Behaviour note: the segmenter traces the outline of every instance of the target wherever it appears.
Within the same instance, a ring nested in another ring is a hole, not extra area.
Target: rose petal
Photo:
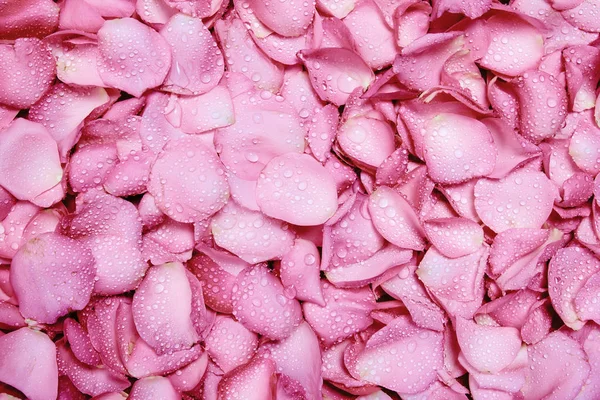
[[[283,36],[298,36],[304,33],[313,18],[315,11],[315,2],[290,1],[282,2],[264,2],[256,0],[249,0],[248,4],[260,21],[276,32]]]
[[[461,257],[472,253],[479,250],[484,240],[484,234],[482,228],[474,222],[465,218],[442,218],[438,219],[433,219],[425,221],[423,225],[428,238],[436,248],[444,255],[451,258]]]
[[[378,168],[388,156],[392,154],[395,148],[395,138],[394,133],[388,123],[380,120],[361,116],[362,117],[351,118],[340,124],[337,134],[337,142],[343,152],[350,158],[358,164],[364,165],[368,168]]]
[[[267,358],[258,357],[254,357],[250,362],[235,369],[224,375],[218,385],[218,398],[225,400],[274,400],[273,391],[276,382],[275,371],[275,365],[273,361]]]
[[[7,40],[15,39],[25,37],[35,37],[42,38],[56,30],[58,23],[58,19],[60,10],[59,5],[51,0],[26,0],[17,2],[4,2],[0,7],[0,36]]]
[[[258,346],[258,336],[246,328],[240,323],[227,316],[217,316],[215,323],[206,339],[206,350],[214,362],[226,373],[241,365],[246,364],[254,355]]]
[[[316,245],[312,242],[301,238],[297,238],[292,249],[282,257],[279,273],[280,279],[285,289],[295,291],[295,296],[298,300],[311,302],[323,306],[325,305],[320,285],[320,256]]]
[[[143,378],[135,382],[133,385],[128,399],[133,400],[177,400],[182,399],[180,395],[173,387],[168,378],[157,376],[159,377],[151,377]]]

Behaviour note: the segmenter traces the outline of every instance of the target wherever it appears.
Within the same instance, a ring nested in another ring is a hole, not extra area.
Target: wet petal
[[[60,10],[59,5],[51,0],[26,0],[17,2],[4,2],[0,7],[0,36],[8,40],[24,37],[35,37],[42,38],[57,29],[59,13]]]
[[[132,388],[128,399],[133,400],[177,400],[181,399],[180,394],[173,387],[168,379],[164,377],[146,377],[148,378],[143,378],[135,382]]]
[[[323,306],[325,305],[320,285],[320,256],[316,245],[312,242],[301,238],[297,238],[291,250],[282,257],[279,273],[282,284],[286,290],[291,290],[295,291],[295,296],[298,300],[311,302]]]
[[[218,315],[216,319],[211,331],[207,337],[205,343],[206,350],[214,362],[226,373],[241,365],[246,364],[254,355],[258,347],[258,336],[246,328],[240,323],[227,316]]]
[[[224,375],[218,385],[218,398],[225,400],[273,400],[272,395],[276,380],[275,373],[275,365],[273,361],[267,358],[255,357],[252,361],[235,369]]]
[[[259,0],[249,0],[248,4],[260,21],[276,32],[284,36],[299,36],[305,31],[312,20],[315,10],[315,3],[312,1],[303,1],[299,0],[280,2],[263,2]]]
[[[454,258],[465,256],[479,250],[484,240],[484,233],[481,227],[471,220],[464,218],[441,218],[439,219],[433,219],[425,221],[423,226],[428,238],[437,249],[447,257]]]
[[[477,0],[467,3],[454,0],[437,0],[433,2],[433,13],[438,19],[444,13],[446,12],[464,15],[471,19],[478,18],[490,9],[492,2],[491,0]]]
[[[350,118],[339,126],[337,136],[337,142],[343,152],[358,164],[364,165],[368,168],[376,168],[380,166],[386,158],[392,154],[395,148],[395,137],[392,129],[387,122],[372,118],[364,117],[357,117],[355,118]]]

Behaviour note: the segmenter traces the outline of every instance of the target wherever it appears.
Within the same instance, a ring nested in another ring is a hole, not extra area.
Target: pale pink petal
[[[317,0],[316,2],[318,10],[323,13],[329,15],[333,16],[340,19],[345,17],[355,6],[358,0]]]
[[[317,399],[322,397],[321,388],[323,381],[321,375],[322,364],[321,357],[321,351],[317,337],[309,325],[305,322],[296,328],[289,337],[277,343],[269,343],[261,347],[260,351],[265,351],[275,363],[277,372],[299,383],[302,391],[306,399]]]
[[[127,92],[137,97],[141,96],[145,90],[159,86],[164,82],[171,66],[171,50],[165,39],[154,30],[131,18],[123,18],[106,21],[98,33],[98,44],[99,48],[98,69],[101,77],[105,84]]]
[[[482,372],[497,373],[512,363],[521,347],[521,341],[519,330],[511,327],[497,327],[480,325],[472,321],[458,317],[456,320],[456,330],[459,344],[463,354],[470,364]]]
[[[479,216],[486,225],[496,232],[501,232],[510,228],[540,228],[551,213],[553,204],[557,194],[557,190],[549,179],[540,172],[531,171],[520,169],[499,180],[480,179],[475,186],[475,207]]]
[[[55,233],[45,233],[27,242],[13,258],[11,266],[11,284],[19,301],[20,312],[26,317],[44,323],[54,323],[61,316],[73,310],[82,310],[88,302],[92,292],[96,270],[95,262],[89,249],[83,243]]]
[[[401,248],[419,250],[423,250],[425,243],[425,234],[421,226],[417,215],[415,211],[402,195],[395,190],[385,186],[380,186],[370,197],[368,205],[369,213],[373,219],[373,223],[379,233],[390,242]]]
[[[339,119],[339,113],[336,107],[332,104],[328,104],[317,112],[311,120],[307,137],[307,141],[311,151],[317,160],[324,162],[330,157],[330,151],[336,136]],[[308,111],[302,109],[299,114],[301,117],[304,110],[308,115]]]
[[[294,153],[289,153],[272,159],[265,167],[260,174],[256,189],[257,202],[261,210],[268,216],[302,226],[319,225],[325,222],[333,215],[337,208],[337,195],[334,181],[327,170],[309,155],[302,155]]]
[[[598,5],[592,0],[585,0],[575,7],[561,12],[562,16],[572,25],[584,31],[591,32],[600,32],[600,25],[598,22],[598,18],[600,15],[598,9]]]
[[[226,373],[241,365],[246,364],[254,355],[258,346],[258,336],[247,329],[240,323],[227,316],[222,316],[218,315],[216,319],[215,323],[206,339],[205,344],[206,350],[214,362]]]
[[[413,263],[407,265],[399,271],[397,275],[390,279],[383,282],[381,286],[383,290],[391,296],[402,301],[408,310],[415,324],[423,328],[439,331],[443,331],[446,317],[440,307],[432,301],[424,287],[422,282],[419,281],[415,273],[416,265]]]
[[[441,333],[417,327],[411,322],[409,317],[403,316],[394,320],[373,335],[367,342],[363,351],[359,353],[357,358],[353,365],[346,364],[354,376],[359,376],[366,381],[402,393],[417,393],[426,389],[437,377],[437,369],[441,369],[443,362],[443,337]],[[397,354],[402,354],[401,359],[393,356]],[[396,379],[401,375],[403,379]]]
[[[203,24],[201,20],[182,14],[177,14],[170,19],[168,23],[164,25],[160,32],[172,48],[172,63],[171,68],[164,84],[164,90],[175,93],[187,95],[196,95],[208,92],[218,84],[224,72],[224,62],[222,54],[210,32]]]
[[[95,7],[84,0],[80,1],[76,0],[65,0],[61,5],[61,10],[59,20],[59,28],[62,30],[78,30],[95,33],[101,28],[105,20],[104,19]]]
[[[186,223],[200,221],[213,214],[223,207],[229,195],[229,190],[222,166],[212,149],[208,148],[200,137],[188,136],[183,138],[170,141],[159,155],[152,168],[148,185],[148,190],[154,197],[157,205],[162,212],[177,221]]]
[[[99,365],[101,361],[98,353],[93,347],[87,332],[84,330],[78,322],[71,318],[67,318],[64,322],[64,334],[69,344],[74,355],[82,362],[92,366]]]
[[[271,61],[263,51],[255,44],[241,19],[237,17],[232,13],[227,17],[216,22],[215,27],[215,32],[219,41],[224,49],[225,60],[228,67],[228,71],[236,73],[241,73],[251,80],[257,88],[273,92],[277,92],[283,83],[283,68],[279,63]]]
[[[92,189],[78,196],[77,201],[76,213],[64,217],[61,223],[63,231],[69,236],[73,238],[84,240],[91,249],[96,262],[97,272],[94,290],[97,293],[109,295],[122,293],[136,288],[148,266],[143,260],[141,253],[142,227],[136,207],[129,202],[97,190]]]
[[[211,225],[212,234],[217,245],[235,254],[247,262],[255,263],[281,257],[292,247],[295,234],[289,229],[288,225],[278,220],[270,218],[259,212],[249,210],[229,201],[225,207],[212,218]]]
[[[364,330],[372,324],[373,320],[370,316],[371,311],[376,307],[374,296],[370,288],[366,287],[355,289],[340,289],[322,280],[322,289],[326,305],[325,308],[312,303],[303,303],[304,317],[321,340],[326,345],[331,345],[351,336],[356,333]]]
[[[259,38],[253,35],[256,43],[258,46],[267,56],[275,61],[285,65],[294,65],[300,62],[296,55],[300,51],[308,46],[309,39],[308,32],[300,36],[292,37],[282,36],[276,33],[272,33],[263,38]]]
[[[172,8],[163,0],[136,0],[136,11],[137,13],[143,21],[149,24],[166,24],[172,15],[177,14],[177,10]]]
[[[83,192],[89,189],[100,187],[106,180],[109,173],[111,172],[118,160],[116,146],[109,144],[92,144],[86,146],[80,147],[73,153],[70,160],[69,177],[69,183],[72,189],[76,192]]]
[[[347,339],[342,342],[323,349],[322,354],[322,375],[323,379],[340,388],[349,393],[358,394],[372,393],[377,390],[377,386],[368,383],[354,378],[348,371],[344,363],[344,354],[346,349],[353,344],[353,339]],[[326,384],[322,388],[324,397],[328,394]],[[342,400],[349,400],[345,396]]]
[[[530,344],[534,344],[545,338],[550,332],[552,328],[553,316],[550,303],[547,298],[537,302],[532,308],[532,310],[521,329],[521,335],[525,343]]]
[[[367,168],[376,168],[380,166],[386,158],[392,154],[395,149],[395,136],[393,130],[387,122],[378,119],[365,117],[350,118],[341,124],[338,129],[337,136],[337,143],[345,155],[360,165],[366,165]]]
[[[142,114],[142,118],[139,130],[139,137],[144,145],[150,149],[153,153],[158,154],[170,139],[177,139],[185,136],[185,133],[171,124],[167,118],[168,113],[175,111],[173,107],[167,107],[170,98],[167,94],[159,92],[152,92],[147,98],[147,104]]]
[[[254,357],[250,362],[235,369],[224,375],[218,385],[218,400],[275,400],[274,393],[274,388],[276,384],[275,367],[275,363],[268,358]]]
[[[154,229],[146,233],[143,238],[143,252],[144,259],[148,259],[153,265],[157,265],[177,261],[183,262],[187,261],[191,258],[194,245],[194,232],[193,225],[181,223],[168,218],[166,221]]]
[[[193,16],[191,17],[201,18],[208,17],[217,11],[212,8],[214,2],[209,0],[163,0],[165,3],[181,12]],[[216,9],[218,9],[218,2]]]
[[[345,48],[350,50],[354,50],[355,44],[351,33],[346,25],[340,19],[333,17],[329,18],[323,18],[319,20],[315,19],[313,30],[313,40],[312,47],[329,48]],[[317,21],[321,22],[319,27]]]
[[[283,36],[298,36],[304,33],[312,21],[315,10],[315,5],[314,1],[307,1],[297,0],[282,2],[265,2],[258,0],[251,0],[247,2],[260,21],[274,31]]]
[[[175,390],[168,378],[157,376],[143,378],[135,382],[132,388],[128,399],[133,400],[181,400],[181,395]]]
[[[432,9],[430,4],[425,1],[403,1],[396,9],[393,15],[394,21],[393,20],[397,46],[402,47],[406,47],[426,34],[429,28],[430,16]]]
[[[584,323],[579,317],[576,312],[575,303],[576,295],[590,277],[600,271],[600,261],[589,251],[584,248],[578,247],[570,247],[559,250],[552,259],[548,271],[548,291],[554,308],[565,324],[573,329],[578,329],[582,327]]]
[[[600,172],[600,130],[593,122],[586,118],[582,118],[578,123],[575,131],[569,142],[569,147],[568,152],[575,164],[584,171],[595,175]]]
[[[398,269],[397,267],[403,265],[412,259],[413,252],[409,250],[400,249],[393,245],[388,245],[376,253],[370,258],[354,264],[349,264],[334,268],[330,268],[326,273],[327,280],[338,287],[346,288],[349,287],[359,287],[367,285],[375,280],[394,273]]]
[[[300,322],[302,313],[299,303],[284,289],[280,281],[263,265],[257,265],[245,269],[237,277],[235,285],[232,289],[233,315],[247,328],[271,339],[278,340],[288,337]]]
[[[32,200],[43,193],[51,189],[63,179],[63,173],[60,163],[57,145],[55,141],[43,126],[27,120],[19,118],[15,120],[5,129],[0,133],[0,184],[19,200]]]
[[[50,88],[56,73],[56,67],[50,52],[40,40],[33,38],[19,38],[12,44],[0,44],[0,103],[15,108],[28,108],[42,97],[45,92]]]
[[[564,49],[562,53],[565,66],[567,85],[571,109],[576,112],[580,112],[589,109],[594,108],[596,100],[596,87],[600,78],[600,69],[598,66],[600,59],[600,52],[597,48],[590,46],[575,46]]]
[[[29,114],[30,119],[45,126],[52,137],[57,142],[62,161],[65,161],[68,153],[75,144],[79,138],[81,124],[96,108],[106,104],[110,100],[107,93],[103,88],[75,87],[60,83],[55,85],[35,104],[31,108]]]
[[[302,124],[300,117],[289,102],[283,101],[281,97],[272,95],[269,91],[258,92],[247,92],[234,97],[233,101],[235,122],[231,125],[217,130],[215,134],[215,144],[222,162],[230,171],[242,179],[249,180],[256,180],[262,170],[274,157],[288,153],[300,153],[304,151],[306,131]]]
[[[57,398],[58,382],[58,375],[56,355],[56,347],[46,334],[26,328],[23,328],[0,337],[0,346],[3,350],[0,354],[0,381],[10,385],[21,391],[29,400],[53,400]]]
[[[10,124],[15,118],[18,114],[19,110],[9,107],[2,105],[0,105],[0,130],[2,130],[10,125]]]
[[[472,253],[479,250],[484,240],[484,233],[481,227],[476,223],[471,220],[464,218],[442,218],[440,219],[433,219],[425,221],[423,225],[428,238],[437,249],[444,255],[451,258],[461,257]]]
[[[117,315],[119,307],[123,302],[129,305],[130,300],[123,297],[109,297],[105,298],[98,298],[90,303],[82,313],[87,317],[85,323],[91,344],[98,353],[101,359],[103,364],[114,372],[125,375],[127,371],[120,357],[118,346],[118,339],[116,327],[118,326]],[[78,354],[72,350],[75,355]]]
[[[169,112],[166,115],[167,120],[176,128],[180,128],[183,132],[192,134],[201,133],[234,124],[235,123],[234,108],[229,90],[223,85],[219,85],[211,90],[207,93],[196,96],[176,96],[171,97],[167,108]]]
[[[461,183],[475,177],[486,176],[492,172],[494,168],[498,151],[486,126],[480,122],[458,114],[447,114],[443,113],[436,116],[425,125],[424,145],[425,149],[424,158],[427,163],[428,172],[432,179],[438,183],[451,184]]]
[[[415,40],[408,46],[404,48],[401,53],[396,58],[393,64],[393,69],[396,74],[397,79],[408,88],[417,91],[423,91],[440,84],[440,80],[443,67],[447,59],[463,47],[464,38],[456,32],[447,32],[445,33],[429,33]]]
[[[515,14],[501,12],[494,15],[485,21],[485,29],[490,32],[491,37],[500,39],[491,41],[483,58],[479,61],[480,65],[493,71],[508,76],[518,76],[537,66],[543,54],[543,47],[544,43],[542,35],[537,28]]]
[[[4,39],[9,40],[24,37],[37,37],[42,38],[56,30],[58,26],[58,19],[60,10],[59,5],[51,0],[25,0],[17,2],[3,2],[0,6],[0,35]]]
[[[93,367],[89,366],[78,361],[73,354],[64,341],[57,342],[57,358],[58,368],[61,375],[66,375],[80,392],[93,396],[111,392],[119,392],[129,387],[130,383],[124,376],[116,373],[110,369]]]
[[[458,14],[462,14],[471,19],[477,18],[481,16],[491,8],[492,2],[491,0],[476,0],[469,2],[465,2],[454,0],[433,0],[433,15],[437,18],[441,17],[443,13],[448,12]]]
[[[515,91],[519,102],[519,106],[521,121],[520,131],[525,138],[537,143],[544,139],[550,138],[554,136],[565,120],[567,113],[567,96],[565,87],[553,76],[541,71],[528,71],[516,79],[515,84]]]
[[[192,293],[189,282],[186,276],[184,266],[180,263],[169,263],[150,268],[142,282],[135,292],[132,305],[135,324],[140,336],[160,355],[167,352],[190,348],[199,339],[191,320],[192,306]]]
[[[581,389],[589,375],[590,367],[585,354],[580,344],[562,332],[558,331],[550,334],[543,340],[532,346],[528,347],[528,363],[535,368],[527,368],[528,374],[525,385],[521,390],[525,398],[533,400],[550,399],[564,399],[575,398]],[[569,366],[567,371],[563,367],[567,362]]]
[[[281,282],[286,290],[295,291],[295,299],[311,302],[323,306],[325,305],[320,285],[320,256],[316,245],[312,242],[301,238],[297,238],[289,252],[282,257],[279,272]]]
[[[298,57],[302,60],[311,78],[314,89],[322,100],[331,102],[337,106],[345,104],[351,94],[355,89],[360,88],[366,90],[374,80],[374,74],[365,62],[361,59],[359,55],[348,49],[342,48],[327,48],[329,49],[304,50],[298,53]]]
[[[40,208],[31,203],[24,201],[18,201],[11,208],[8,214],[2,222],[2,231],[0,234],[0,257],[10,260],[28,239],[24,234],[24,232],[28,224],[36,215],[40,210]]]
[[[201,381],[205,374],[208,366],[209,360],[208,354],[205,352],[198,359],[183,367],[168,376],[169,379],[174,388],[179,392],[191,391],[201,383]]]

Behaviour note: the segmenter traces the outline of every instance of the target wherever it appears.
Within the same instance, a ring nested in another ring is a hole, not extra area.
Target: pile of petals
[[[600,0],[156,0],[0,0],[0,399],[49,400],[400,400],[600,400]]]

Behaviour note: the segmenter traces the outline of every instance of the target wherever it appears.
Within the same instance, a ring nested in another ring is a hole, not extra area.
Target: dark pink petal
[[[386,158],[392,154],[395,149],[395,138],[393,130],[387,122],[377,119],[360,116],[355,118],[350,118],[339,126],[337,136],[337,142],[343,152],[351,159],[359,164],[372,168],[376,168],[380,166]]]
[[[258,346],[258,336],[230,317],[218,315],[216,319],[215,323],[205,341],[205,347],[212,360],[226,373],[241,365],[246,364],[254,355]]]
[[[510,174],[498,181],[489,179],[480,179],[475,186],[475,207],[479,216],[486,225],[496,232],[501,232],[510,228],[540,228],[551,213],[553,204],[557,194],[557,190],[552,183],[543,173],[521,169]]]
[[[17,2],[3,2],[0,6],[0,36],[7,40],[15,39],[23,37],[37,37],[42,38],[57,29],[60,8],[56,3],[51,0],[25,0]]]
[[[591,32],[600,32],[600,25],[598,21],[599,14],[597,9],[598,5],[592,0],[585,0],[575,7],[561,12],[562,16],[572,25],[584,31]]]
[[[526,398],[534,400],[549,399],[562,399],[575,398],[581,389],[589,375],[590,367],[586,356],[579,343],[569,337],[563,332],[558,331],[550,334],[543,340],[528,348],[528,363],[535,368],[529,368],[526,382],[521,391]],[[567,371],[563,367],[567,362],[569,366]]]
[[[322,289],[326,305],[325,307],[310,303],[303,303],[304,316],[306,320],[325,345],[331,345],[351,336],[355,333],[362,331],[372,324],[373,320],[370,316],[371,311],[376,307],[375,300],[373,293],[370,288],[366,287],[355,289],[340,289],[322,280]]]
[[[295,235],[284,222],[267,217],[259,212],[248,210],[230,201],[220,212],[215,215],[211,222],[211,230],[217,245],[235,254],[247,262],[255,263],[281,257],[291,248]]]
[[[300,153],[304,151],[306,131],[298,114],[290,103],[266,91],[260,92],[246,92],[233,98],[235,121],[232,125],[219,129],[215,133],[215,144],[222,162],[230,171],[242,179],[249,180],[257,180],[262,169],[275,157],[288,153]]]
[[[18,306],[12,304],[6,301],[0,301],[0,329],[13,330],[23,327],[27,326],[26,321],[20,313]],[[1,293],[3,298],[5,293]],[[9,297],[6,299],[10,301]]]
[[[497,327],[480,325],[472,321],[458,317],[456,320],[456,329],[458,340],[462,353],[470,364],[482,372],[496,373],[502,370],[512,363],[521,347],[521,341],[519,330],[511,327]]]
[[[322,366],[321,355],[321,351],[317,337],[309,325],[304,322],[296,328],[289,337],[277,343],[269,343],[261,347],[261,351],[265,351],[275,363],[277,372],[299,383],[306,399],[317,399],[322,397],[321,388],[323,381],[321,375]]]
[[[187,95],[196,95],[208,92],[217,85],[224,72],[224,62],[222,54],[210,32],[204,25],[201,20],[182,14],[177,14],[170,19],[168,23],[164,25],[160,32],[172,49],[172,61],[171,68],[164,84],[164,89],[171,92]]]
[[[357,394],[371,393],[376,391],[376,386],[356,379],[349,373],[344,363],[344,353],[347,348],[354,343],[352,339],[347,339],[340,343],[331,346],[322,350],[322,377],[327,381],[349,392]],[[323,394],[326,395],[326,385],[323,388]]]
[[[230,16],[216,22],[215,27],[215,32],[220,43],[225,50],[224,55],[228,67],[228,71],[236,73],[241,73],[253,82],[257,88],[273,92],[277,92],[283,83],[283,67],[278,63],[271,61],[254,42],[241,19],[237,18],[233,12]]]
[[[232,289],[233,313],[237,320],[250,330],[275,340],[287,338],[300,322],[302,313],[299,303],[285,290],[278,279],[264,266],[259,264],[245,269],[237,276],[236,283]]]
[[[179,128],[186,133],[201,133],[234,124],[235,120],[233,105],[229,90],[223,85],[219,85],[208,92],[197,96],[172,96],[166,110],[167,111],[166,118],[175,128]]]
[[[128,399],[133,400],[181,400],[181,395],[173,387],[168,378],[157,376],[143,378],[135,382],[132,388]]]
[[[516,93],[519,103],[521,122],[520,130],[524,137],[536,143],[544,139],[550,138],[554,136],[565,120],[567,113],[567,96],[565,87],[553,76],[541,71],[529,71],[518,77],[515,83]]]
[[[58,382],[58,375],[55,344],[44,333],[26,328],[23,328],[0,337],[0,346],[3,350],[0,354],[0,381],[10,385],[21,391],[29,400],[53,400],[57,398]]]
[[[497,149],[486,126],[480,122],[458,114],[439,114],[426,124],[426,132],[424,136],[424,144],[425,149],[424,158],[427,163],[428,172],[432,179],[438,183],[453,184],[463,182],[474,177],[486,176],[492,172],[496,163]]]
[[[224,375],[218,385],[218,400],[275,400],[274,393],[274,388],[276,383],[275,368],[275,363],[268,358],[254,357],[250,362],[235,369]]]
[[[548,270],[548,291],[554,308],[565,324],[573,329],[580,329],[584,323],[577,314],[575,306],[575,301],[577,294],[589,278],[600,271],[600,261],[589,251],[580,247],[569,247],[558,251],[551,261]]]
[[[279,273],[281,282],[286,290],[290,290],[295,292],[295,298],[302,301],[308,301],[323,306],[325,305],[320,285],[320,255],[316,245],[312,242],[301,238],[297,238],[289,252],[282,256]]]
[[[66,160],[67,154],[79,138],[81,125],[94,109],[107,103],[110,99],[106,91],[102,88],[80,87],[73,87],[60,83],[55,85],[35,104],[30,108],[29,117],[32,121],[43,124],[57,143],[62,161]]]
[[[28,108],[42,97],[45,92],[50,88],[56,73],[55,63],[50,52],[40,40],[33,38],[19,38],[12,44],[0,44],[0,103],[15,108]]]
[[[123,18],[106,21],[98,33],[98,42],[99,50],[98,69],[101,77],[105,84],[127,92],[137,97],[141,96],[145,90],[159,86],[164,82],[171,66],[171,49],[163,37],[154,30],[131,18]]]
[[[445,33],[430,33],[419,38],[403,49],[401,54],[397,56],[393,64],[393,69],[396,74],[397,79],[408,88],[417,91],[423,91],[440,84],[440,80],[443,67],[447,59],[463,47],[464,39],[455,32],[449,32]]]
[[[365,286],[377,279],[394,272],[395,268],[410,261],[414,253],[409,250],[400,249],[393,245],[388,245],[376,253],[370,258],[354,264],[345,265],[335,268],[331,268],[326,272],[326,276],[329,281],[338,287],[356,287]]]
[[[0,184],[19,200],[32,200],[43,193],[51,189],[63,179],[63,173],[60,163],[57,145],[55,141],[44,127],[34,122],[19,118],[13,121],[10,126],[1,132],[0,139]]]
[[[542,35],[539,30],[524,19],[517,17],[517,14],[512,14],[500,12],[487,19],[485,23],[485,29],[490,32],[491,37],[500,39],[491,41],[489,46],[483,57],[480,61],[480,65],[493,71],[508,76],[517,76],[522,74],[531,69],[536,68],[543,54],[543,47],[544,43]]]
[[[343,20],[350,31],[356,45],[357,52],[366,63],[373,69],[378,70],[391,65],[395,57],[398,50],[396,47],[392,30],[385,21],[383,16],[374,0],[360,1],[354,8]]]
[[[96,270],[95,262],[88,247],[82,243],[64,236],[53,233],[45,233],[27,242],[13,258],[11,266],[11,283],[19,302],[21,313],[26,317],[42,323],[54,323],[61,316],[66,314],[72,310],[82,310],[89,301],[93,289]]]
[[[475,0],[471,2],[465,2],[454,0],[433,0],[433,14],[435,18],[441,17],[443,13],[447,12],[457,14],[462,14],[471,19],[478,18],[486,12],[490,10],[492,2],[491,0]]]
[[[99,365],[101,361],[99,354],[93,347],[87,332],[84,330],[78,322],[71,318],[67,318],[64,322],[64,334],[75,356],[82,362],[92,366]]]
[[[357,54],[350,50],[343,48],[327,48],[329,49],[304,50],[298,53],[298,57],[302,60],[311,78],[314,89],[322,100],[329,101],[338,106],[345,104],[352,92],[359,87],[366,90],[374,80],[374,74],[368,66]]]
[[[327,170],[313,158],[304,154],[289,153],[272,159],[265,167],[260,174],[256,189],[257,202],[261,210],[268,216],[286,221],[296,225],[304,226],[319,225],[325,222],[333,215],[337,208],[337,195],[334,181]]]
[[[84,240],[91,249],[96,262],[97,274],[94,288],[96,293],[109,295],[118,294],[135,289],[145,272],[148,266],[142,259],[141,250],[141,233],[142,227],[136,207],[128,201],[109,195],[101,191],[90,190],[78,196],[76,213],[65,217],[61,222],[65,233],[71,237]]]
[[[484,233],[481,227],[476,223],[471,220],[464,218],[442,218],[440,219],[433,219],[425,221],[423,225],[428,238],[437,249],[444,255],[451,258],[461,257],[472,253],[480,249],[484,239]]]
[[[315,3],[311,1],[304,1],[298,0],[282,2],[263,2],[259,0],[249,0],[248,4],[260,21],[274,31],[283,36],[297,36],[301,35],[305,32],[312,20],[315,12]]]
[[[366,381],[402,393],[417,393],[426,389],[437,377],[437,370],[441,368],[443,363],[443,337],[441,333],[417,327],[411,322],[409,317],[403,316],[394,320],[373,335],[367,342],[363,351],[359,353],[357,358],[353,365],[347,365],[352,374],[360,377]],[[403,379],[397,379],[400,375]]]
[[[430,16],[432,9],[430,4],[425,1],[405,1],[397,7],[393,16],[396,42],[399,47],[406,47],[426,34],[429,28]]]
[[[225,205],[229,192],[226,178],[220,162],[213,151],[206,146],[204,141],[200,137],[192,136],[187,136],[180,139],[170,141],[159,155],[152,168],[148,185],[148,190],[154,197],[157,205],[163,213],[180,222],[193,222],[202,220],[216,212]]]
[[[402,195],[395,190],[385,186],[380,186],[370,197],[368,205],[369,214],[372,216],[374,225],[379,233],[390,242],[401,248],[419,250],[423,250],[425,243],[425,235],[415,211]]]
[[[140,335],[159,355],[168,352],[190,348],[198,339],[198,335],[195,330],[191,320],[192,306],[192,294],[189,281],[186,276],[184,266],[180,263],[169,263],[150,268],[142,282],[135,292],[132,305],[135,324]]]
[[[401,269],[396,276],[382,283],[381,288],[391,296],[402,301],[408,310],[415,324],[423,328],[439,331],[443,331],[446,318],[444,313],[438,305],[432,301],[424,287],[415,274],[416,265],[412,264],[408,264]]]
[[[73,384],[68,377],[63,375],[59,377],[58,386],[58,395],[57,400],[86,400],[86,396],[77,389]],[[121,396],[121,399],[113,397],[112,399],[111,398],[109,393],[103,397],[99,399],[94,397],[94,400],[123,400],[125,399]]]

